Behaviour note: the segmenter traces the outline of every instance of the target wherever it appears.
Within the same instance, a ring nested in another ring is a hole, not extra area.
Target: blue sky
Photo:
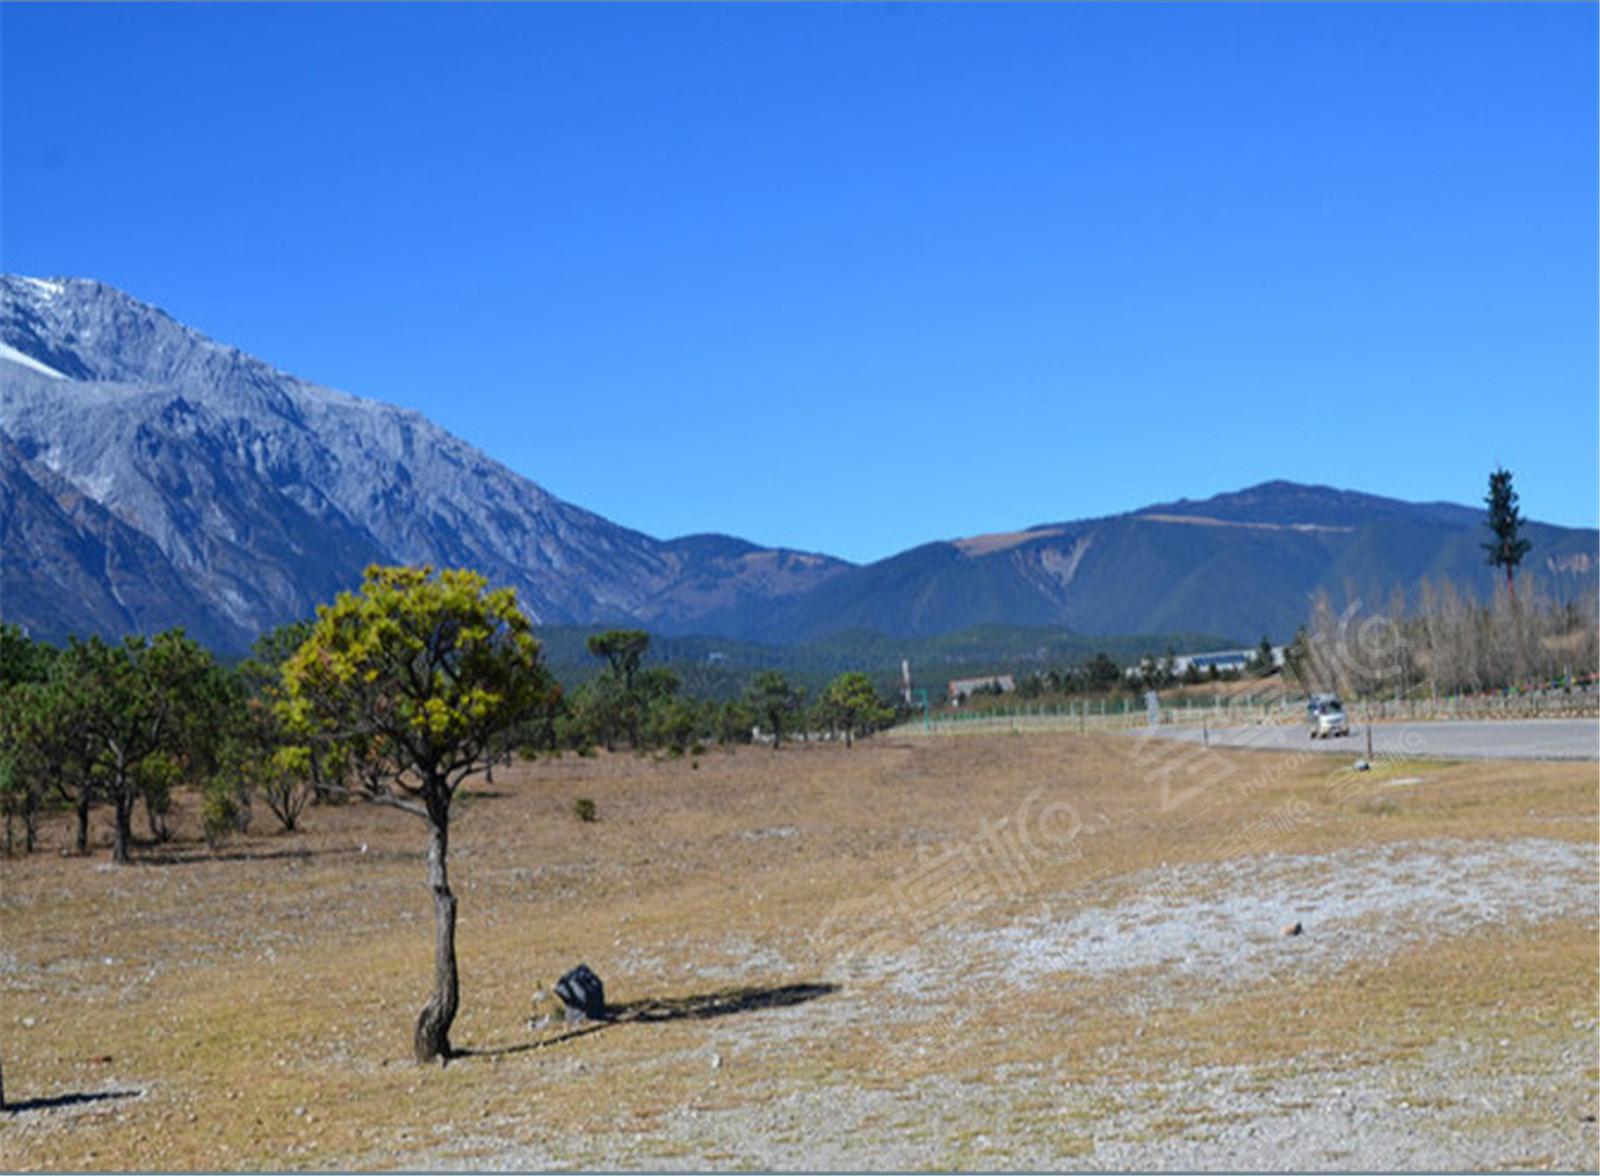
[[[564,498],[661,537],[708,529],[867,560],[928,540],[1105,513],[1284,477],[1412,498],[1476,502],[1496,461],[1512,468],[1530,516],[1594,526],[1597,495],[1596,7],[1592,5],[1353,5],[33,6],[1,9],[3,266],[14,273],[97,276],[305,378],[419,409]]]

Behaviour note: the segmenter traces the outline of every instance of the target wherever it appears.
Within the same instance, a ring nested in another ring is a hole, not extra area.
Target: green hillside
[[[1498,581],[1484,560],[1481,511],[1445,503],[1412,504],[1353,492],[1278,482],[1199,502],[1170,503],[1119,516],[1043,526],[1014,535],[928,544],[834,576],[810,591],[751,615],[705,617],[702,629],[782,643],[810,643],[838,632],[865,630],[904,638],[927,637],[983,626],[1064,627],[1082,635],[1187,632],[1223,634],[1230,643],[1254,643],[1263,633],[1283,642],[1306,620],[1312,595],[1325,590],[1338,608],[1354,600],[1386,601],[1398,586],[1414,601],[1421,580],[1448,578],[1469,595],[1486,598]],[[1529,522],[1523,531],[1534,547],[1523,568],[1542,592],[1568,600],[1596,587],[1598,532]]]
[[[1078,665],[1100,651],[1121,663],[1132,663],[1145,654],[1160,654],[1170,647],[1180,652],[1226,647],[1231,643],[1216,635],[1183,633],[1088,638],[1059,627],[984,625],[935,636],[903,638],[862,630],[835,633],[815,640],[784,645],[766,644],[712,636],[653,636],[647,662],[670,668],[683,680],[684,691],[698,697],[724,698],[736,696],[758,671],[777,669],[813,695],[835,675],[852,669],[868,673],[885,693],[899,688],[902,659],[910,661],[914,685],[940,695],[949,679]],[[597,673],[601,664],[587,652],[586,639],[600,627],[546,626],[537,630],[548,662],[562,681],[571,687]]]

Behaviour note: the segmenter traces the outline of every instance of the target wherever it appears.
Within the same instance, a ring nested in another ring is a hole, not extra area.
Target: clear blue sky
[[[14,273],[97,276],[305,378],[418,409],[561,496],[661,537],[709,529],[866,560],[935,539],[1097,514],[1284,477],[1412,498],[1476,502],[1496,461],[1513,469],[1529,515],[1594,526],[1597,495],[1596,5],[554,6],[5,6],[0,15],[3,44],[3,266]]]

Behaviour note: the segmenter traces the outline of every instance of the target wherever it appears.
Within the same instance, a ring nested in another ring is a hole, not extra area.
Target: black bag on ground
[[[559,979],[554,988],[555,994],[567,1008],[567,1017],[569,1021],[606,1019],[606,1011],[603,982],[586,964],[580,964]]]

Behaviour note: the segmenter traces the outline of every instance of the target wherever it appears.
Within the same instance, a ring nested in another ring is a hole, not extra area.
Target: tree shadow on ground
[[[772,987],[744,987],[682,997],[630,1002],[612,1007],[608,1010],[616,1020],[636,1020],[650,1022],[709,1019],[745,1012],[798,1005],[838,991],[839,985],[826,983],[803,983]]]
[[[223,862],[291,860],[309,860],[315,857],[357,853],[354,849],[337,848],[321,849],[297,848],[257,852],[249,850],[210,851],[198,848],[193,850],[179,849],[138,854],[132,858],[132,865],[167,866]]]
[[[171,848],[161,851],[137,853],[131,859],[131,865],[163,867],[223,862],[266,862],[284,860],[309,861],[320,858],[347,857],[367,857],[373,860],[401,858],[410,859],[418,855],[394,850],[365,850],[353,846],[296,847],[260,850],[249,848],[209,850],[200,846]]]
[[[17,1101],[7,1101],[0,1108],[0,1114],[18,1113],[39,1110],[51,1110],[97,1102],[138,1097],[143,1091],[130,1089],[98,1092],[82,1092]]]
[[[778,986],[747,986],[679,997],[642,1000],[607,1006],[607,1019],[584,1023],[556,1036],[503,1047],[478,1049],[465,1048],[454,1050],[454,1058],[505,1056],[553,1046],[618,1025],[633,1022],[658,1023],[687,1020],[707,1020],[741,1013],[796,1006],[839,991],[839,985],[828,983],[800,983]]]

